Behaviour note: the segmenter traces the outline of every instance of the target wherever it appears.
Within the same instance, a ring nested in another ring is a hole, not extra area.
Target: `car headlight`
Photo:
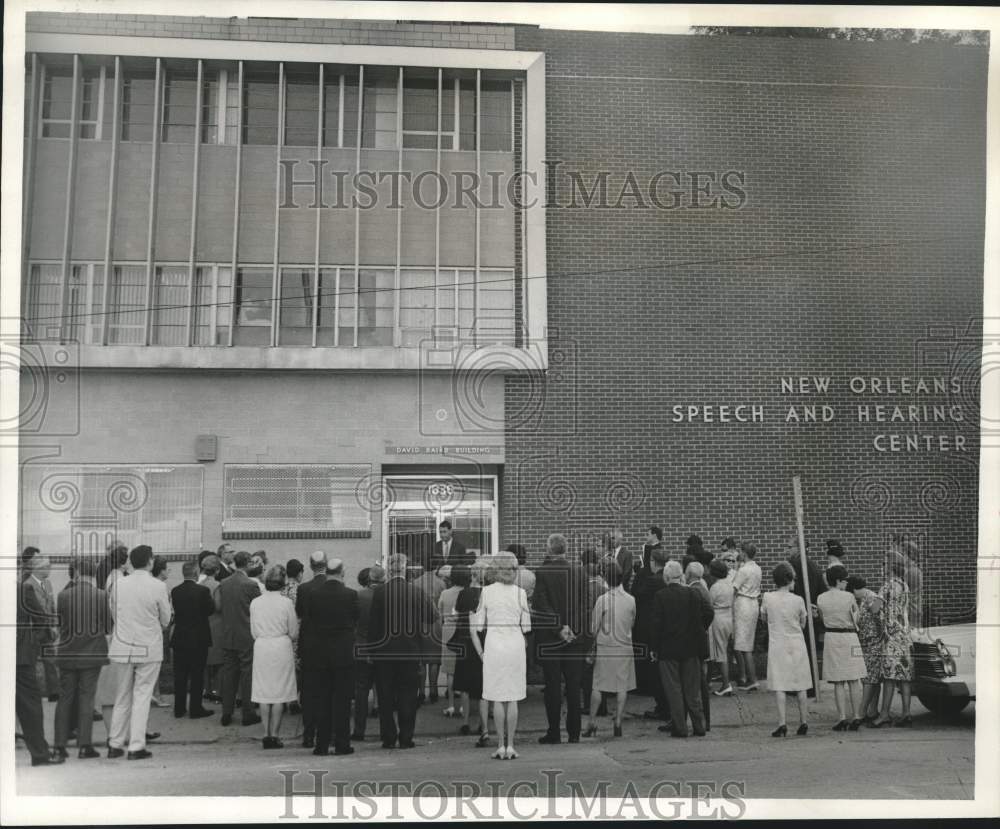
[[[955,676],[957,672],[957,667],[954,659],[950,653],[947,646],[939,639],[935,642],[944,670],[946,676]]]

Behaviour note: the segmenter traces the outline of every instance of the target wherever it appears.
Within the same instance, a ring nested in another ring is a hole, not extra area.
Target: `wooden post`
[[[800,477],[795,475],[792,480],[797,526],[797,530],[800,553],[801,568],[807,615],[808,643],[810,650],[813,682],[816,702],[820,702],[819,674],[816,647],[815,631],[812,610],[812,599],[810,591],[808,562],[807,558],[804,534],[804,516]]]

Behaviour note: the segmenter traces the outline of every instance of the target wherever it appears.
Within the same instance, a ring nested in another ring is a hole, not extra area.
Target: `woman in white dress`
[[[862,696],[861,679],[867,675],[863,653],[857,631],[859,610],[854,594],[846,590],[848,575],[847,569],[843,565],[835,564],[827,568],[825,577],[830,589],[818,596],[816,602],[825,631],[823,668],[823,679],[833,684],[838,721],[832,730],[840,732],[849,730],[857,731],[862,722]],[[848,711],[848,701],[853,712],[853,718],[849,722]]]
[[[636,678],[632,631],[636,618],[636,600],[625,591],[620,568],[614,559],[609,559],[604,570],[604,579],[610,588],[596,598],[591,619],[591,634],[595,637],[596,647],[588,722],[583,736],[592,737],[598,733],[594,719],[604,693],[614,693],[617,697],[617,706],[614,717],[614,737],[622,737],[622,720],[625,710],[628,692],[636,688]]]
[[[804,600],[792,592],[796,574],[789,563],[781,562],[774,569],[772,576],[776,589],[763,597],[760,613],[768,625],[768,648],[767,677],[768,687],[775,692],[779,718],[778,728],[772,733],[772,737],[783,737],[787,735],[786,718],[786,693],[793,692],[797,694],[800,722],[797,735],[805,735],[808,730],[808,702],[806,693],[812,686],[811,671],[802,630],[807,623],[807,613]]]
[[[250,602],[250,627],[254,642],[251,700],[260,704],[260,715],[264,722],[266,731],[263,741],[263,749],[283,748],[283,743],[278,737],[285,703],[295,702],[298,698],[295,673],[294,642],[298,636],[299,624],[292,602],[280,593],[286,582],[286,572],[284,566],[276,565],[269,569],[265,578],[265,592]]]
[[[732,642],[734,625],[733,618],[734,586],[729,578],[727,565],[720,559],[713,559],[709,566],[710,574],[716,578],[709,590],[714,616],[710,628],[710,652],[709,659],[719,665],[723,684],[713,693],[717,696],[725,696],[732,695],[734,690],[730,680],[729,661],[729,649]]]
[[[753,649],[758,618],[762,576],[760,567],[755,561],[757,550],[753,545],[743,544],[741,548],[742,563],[736,571],[732,582],[735,593],[733,601],[734,647],[742,675],[739,689],[743,691],[756,691],[759,687],[755,673]]]
[[[494,759],[515,759],[518,755],[514,748],[514,740],[518,719],[518,701],[526,698],[526,656],[525,635],[531,631],[530,612],[525,591],[515,583],[517,566],[517,558],[513,553],[502,552],[493,557],[494,582],[483,589],[475,619],[475,631],[486,631],[485,645],[480,645],[478,636],[472,636],[473,646],[483,661],[483,699],[494,702],[494,716],[499,742],[497,751],[492,755]]]

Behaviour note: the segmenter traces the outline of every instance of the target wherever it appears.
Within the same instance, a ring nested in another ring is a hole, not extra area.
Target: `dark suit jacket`
[[[31,585],[29,579],[20,583],[18,587],[18,601],[16,619],[17,628],[16,635],[16,665],[34,665],[37,660],[41,646],[51,640],[51,619],[45,611],[43,603]]]
[[[705,618],[705,607],[711,612],[708,623],[705,627],[699,649],[699,657],[703,659],[708,659],[710,652],[709,634],[708,629],[714,617],[714,610],[709,592],[707,586],[698,583],[688,584],[688,588],[697,594],[702,605],[702,618]]]
[[[301,622],[299,655],[304,669],[340,668],[354,665],[355,632],[359,617],[358,595],[356,591],[347,587],[339,579],[327,578],[308,593],[308,599],[304,604]]]
[[[698,593],[685,585],[675,582],[667,585],[655,595],[653,607],[653,624],[656,638],[651,645],[660,660],[681,660],[699,656],[705,631],[709,626],[714,616],[711,605],[704,605]]]
[[[570,563],[562,556],[548,558],[535,570],[536,584],[532,599],[533,627],[540,642],[559,640],[559,633],[564,626],[568,626],[577,637],[585,636],[590,632],[587,628],[588,610],[586,606],[589,594],[587,577],[580,565]]]
[[[221,582],[215,594],[215,603],[222,616],[222,639],[221,646],[225,649],[244,651],[253,648],[253,638],[250,631],[249,608],[251,601],[260,595],[260,589],[257,583],[248,577],[245,572],[237,570]]]
[[[312,574],[311,580],[300,583],[296,592],[295,609],[297,615],[301,621],[307,611],[313,593],[326,582],[327,578],[326,572]],[[307,645],[308,631],[303,631],[300,625],[299,638],[297,644],[297,649],[300,656]]]
[[[386,583],[376,588],[373,595],[369,625],[369,642],[359,652],[361,656],[370,655],[373,660],[390,661],[394,659],[418,660],[424,655],[428,638],[437,612],[422,590],[402,578],[390,578]]]
[[[359,613],[356,636],[357,643],[362,644],[368,642],[372,603],[375,587],[367,587],[357,592]]]
[[[211,591],[207,586],[197,584],[195,580],[186,580],[171,590],[172,601],[174,612],[174,626],[170,644],[174,649],[191,650],[207,649],[212,643],[210,618],[216,610]]]
[[[60,621],[60,633],[58,645],[59,667],[70,669],[94,668],[108,663],[108,651],[106,635],[111,632],[111,622],[106,592],[90,582],[76,581],[72,586],[61,591],[56,599]]]
[[[662,576],[662,571],[654,572],[648,567],[642,567],[636,575],[632,587],[632,592],[636,602],[636,618],[633,637],[634,641],[650,645],[656,640],[653,618],[654,597],[666,586]]]
[[[475,560],[475,555],[467,551],[464,545],[456,539],[453,538],[451,544],[447,561],[443,556],[443,542],[439,541],[435,542],[433,553],[431,559],[429,569],[425,564],[425,569],[435,570],[445,564],[453,565],[458,564],[472,565]]]
[[[663,549],[662,541],[658,543],[654,545],[644,544],[642,562],[644,568],[649,568],[651,555],[654,549]]]

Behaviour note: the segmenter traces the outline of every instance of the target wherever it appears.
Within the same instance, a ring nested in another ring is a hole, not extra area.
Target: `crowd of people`
[[[112,547],[103,559],[73,558],[69,584],[55,597],[47,557],[31,546],[22,553],[18,610],[16,707],[21,733],[35,766],[64,762],[74,738],[80,759],[95,758],[94,722],[104,722],[108,758],[147,759],[158,733],[146,731],[165,656],[172,654],[174,716],[196,719],[217,716],[208,704],[220,703],[219,725],[231,727],[238,707],[241,726],[263,725],[263,749],[282,749],[281,724],[286,712],[302,715],[302,745],[317,755],[349,755],[366,736],[368,715],[377,711],[382,748],[413,748],[418,708],[445,693],[444,716],[462,720],[458,730],[484,747],[496,742],[495,759],[514,759],[520,702],[526,698],[529,670],[542,673],[547,726],[542,745],[598,736],[598,718],[610,715],[613,737],[621,737],[629,692],[638,690],[653,697],[656,705],[643,715],[673,737],[705,736],[711,727],[711,700],[759,690],[755,667],[760,625],[767,633],[766,686],[775,694],[778,724],[771,736],[786,737],[786,696],[796,696],[800,736],[809,730],[808,704],[817,674],[807,632],[811,616],[822,656],[822,678],[833,686],[837,715],[834,731],[910,724],[911,630],[919,614],[920,573],[914,544],[895,542],[885,554],[885,581],[876,593],[847,568],[842,544],[829,541],[825,573],[807,557],[805,574],[795,540],[770,575],[774,589],[766,593],[755,547],[727,537],[714,554],[693,534],[681,555],[667,552],[660,527],[651,526],[641,554],[627,551],[620,530],[571,561],[565,535],[551,534],[541,564],[529,569],[526,548],[516,543],[496,555],[476,556],[455,539],[446,520],[432,553],[416,562],[399,553],[357,574],[358,589],[347,586],[345,563],[318,550],[303,563],[268,564],[266,551],[235,551],[228,543],[182,563],[183,582],[167,592],[168,563],[148,546]],[[44,738],[41,696],[57,702],[53,745]],[[902,717],[893,721],[889,712],[897,688],[902,700]],[[40,658],[47,688],[37,683]]]

